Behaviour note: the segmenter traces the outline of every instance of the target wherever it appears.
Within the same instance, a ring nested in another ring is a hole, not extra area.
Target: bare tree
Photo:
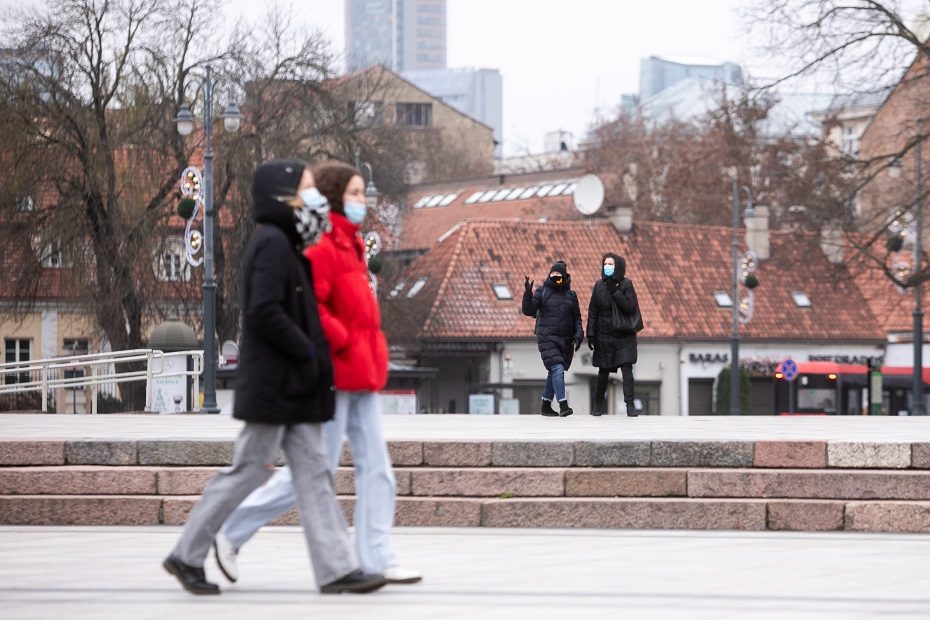
[[[904,107],[898,114],[885,107],[880,110],[881,122],[869,128],[859,154],[845,154],[842,191],[834,195],[834,203],[862,204],[855,226],[849,226],[846,242],[857,250],[856,265],[877,270],[904,289],[930,279],[930,268],[925,264],[906,270],[899,269],[902,238],[897,233],[912,218],[914,209],[926,201],[928,191],[919,191],[911,173],[917,148],[930,136],[930,122],[926,122],[925,103],[930,95],[930,20],[930,4],[924,0],[758,0],[744,13],[754,40],[766,42],[762,47],[771,57],[785,59],[782,75],[764,86],[769,87],[791,81],[829,83],[846,97],[891,93],[888,100]],[[903,161],[905,170],[898,180],[889,181],[889,173]]]
[[[764,127],[776,100],[769,96],[757,96],[744,89],[735,97],[719,93],[717,109],[690,121],[674,121],[658,124],[648,122],[635,113],[623,112],[616,119],[596,128],[584,155],[587,165],[607,179],[608,201],[632,203],[638,218],[650,220],[727,225],[731,222],[731,205],[729,168],[736,167],[742,183],[751,189],[756,200],[770,206],[774,227],[796,225],[790,207],[803,204],[813,217],[800,223],[814,227],[826,221],[848,217],[846,206],[834,200],[835,186],[843,181],[840,162],[832,159],[822,145],[802,137],[766,134]]]

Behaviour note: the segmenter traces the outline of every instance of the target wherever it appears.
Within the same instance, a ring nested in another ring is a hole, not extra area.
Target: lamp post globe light
[[[202,290],[203,294],[204,398],[202,409],[207,413],[219,413],[216,398],[216,380],[217,352],[215,335],[216,329],[216,286],[213,250],[214,232],[213,175],[212,165],[213,161],[212,140],[213,118],[213,82],[212,67],[208,64],[205,68],[204,99],[204,126],[205,146],[204,153],[203,198],[204,210],[203,261],[204,269]],[[190,109],[186,104],[182,104],[175,119],[179,135],[189,136],[194,130],[195,119]],[[229,102],[221,116],[225,131],[232,133],[238,131],[242,117],[234,102]]]

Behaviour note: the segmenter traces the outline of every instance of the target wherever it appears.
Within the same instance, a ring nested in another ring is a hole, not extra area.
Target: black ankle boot
[[[543,399],[541,407],[541,415],[549,417],[555,417],[559,415],[552,407],[550,401]]]
[[[630,401],[626,402],[627,416],[630,417],[638,417],[638,413],[636,410],[634,402]]]
[[[596,416],[600,416],[606,413],[606,403],[604,399],[596,399],[594,403],[593,408],[591,415]]]
[[[559,401],[560,408],[559,417],[567,417],[572,415],[573,411],[568,405],[567,400],[563,400]]]

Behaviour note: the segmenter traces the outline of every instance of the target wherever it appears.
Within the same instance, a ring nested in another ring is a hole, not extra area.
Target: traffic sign
[[[798,376],[798,367],[796,362],[789,358],[781,363],[779,370],[786,381],[792,381]]]

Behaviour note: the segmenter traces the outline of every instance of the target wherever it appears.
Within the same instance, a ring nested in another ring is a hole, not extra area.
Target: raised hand
[[[525,291],[532,292],[533,289],[534,281],[531,281],[528,276],[525,276],[525,283],[524,285]]]

